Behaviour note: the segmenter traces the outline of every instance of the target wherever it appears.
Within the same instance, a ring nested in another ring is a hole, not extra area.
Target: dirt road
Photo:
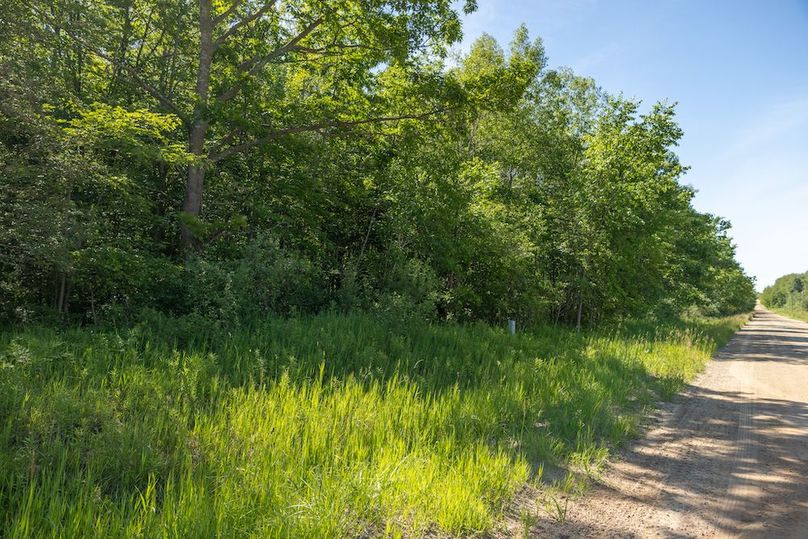
[[[759,308],[753,320],[732,339],[681,397],[662,412],[659,426],[630,448],[606,471],[601,482],[582,499],[569,505],[565,522],[560,525],[545,519],[530,531],[532,536],[541,537],[779,537],[808,538],[808,324],[787,319]]]

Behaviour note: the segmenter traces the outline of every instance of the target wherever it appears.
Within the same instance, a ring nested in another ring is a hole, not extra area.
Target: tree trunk
[[[66,285],[66,276],[64,272],[62,272],[59,278],[59,288],[57,294],[57,313],[62,314],[63,308],[65,295]]]
[[[188,171],[185,194],[182,211],[192,217],[198,217],[201,213],[205,171],[204,164],[200,162],[189,166]],[[207,132],[207,122],[199,120],[192,127],[189,146],[190,153],[201,159],[204,151],[204,145]],[[182,244],[184,248],[197,248],[201,245],[187,224],[183,223],[181,227]]]
[[[579,285],[578,296],[579,294],[577,312],[576,328],[579,332],[581,329],[583,307],[583,291],[584,281],[586,273],[584,268],[582,268],[580,274],[579,281]]]
[[[196,102],[189,137],[189,152],[197,159],[188,169],[184,202],[182,206],[182,211],[193,219],[201,214],[205,171],[204,164],[205,144],[210,121],[206,118],[209,93],[210,75],[215,45],[213,39],[213,31],[214,23],[211,12],[211,0],[199,0],[200,16],[199,20],[200,36],[199,63],[197,71]],[[181,223],[181,240],[183,248],[200,248],[200,243],[186,223]]]
[[[57,312],[61,315],[66,315],[69,307],[68,303],[69,299],[71,284],[70,280],[68,278],[67,272],[61,272],[59,279],[59,288],[57,294]]]

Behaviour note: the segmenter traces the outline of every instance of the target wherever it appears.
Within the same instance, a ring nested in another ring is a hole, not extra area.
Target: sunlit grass
[[[780,309],[769,309],[780,315],[785,317],[802,321],[808,322],[808,311],[797,309],[791,309],[784,308]]]
[[[269,319],[231,332],[200,321],[157,320],[126,331],[37,328],[0,334],[0,524],[8,536],[212,536],[305,537],[375,535],[465,534],[491,529],[513,495],[547,463],[581,471],[596,470],[613,446],[636,434],[644,413],[659,396],[669,397],[702,368],[715,349],[742,323],[743,317],[684,323],[664,327],[636,325],[591,333],[549,327],[517,336],[483,325],[408,325],[405,329],[364,315],[325,314],[305,319]]]

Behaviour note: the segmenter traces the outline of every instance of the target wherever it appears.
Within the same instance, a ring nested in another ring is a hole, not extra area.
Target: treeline
[[[89,322],[136,314],[147,309],[236,321],[269,312],[283,314],[329,309],[368,309],[417,318],[590,324],[626,316],[676,314],[693,307],[714,315],[748,310],[754,302],[753,284],[736,262],[726,220],[692,209],[693,190],[680,182],[686,170],[673,151],[682,134],[671,105],[660,103],[644,109],[636,101],[605,93],[590,79],[547,67],[543,45],[520,27],[506,52],[490,37],[481,37],[461,59],[447,53],[461,38],[460,17],[449,0],[212,2],[208,0],[41,1],[4,0],[0,43],[0,318],[11,323],[53,316]]]
[[[767,307],[777,309],[784,309],[794,311],[808,311],[808,298],[805,291],[806,285],[808,282],[808,272],[804,273],[797,273],[785,275],[779,278],[771,285],[765,288],[760,297],[761,302]]]

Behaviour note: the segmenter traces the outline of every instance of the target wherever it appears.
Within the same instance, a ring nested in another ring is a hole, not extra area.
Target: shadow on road
[[[762,311],[719,353],[706,372],[670,406],[660,426],[627,449],[588,496],[572,505],[564,525],[543,522],[531,531],[537,536],[678,537],[709,536],[808,537],[808,325]]]

